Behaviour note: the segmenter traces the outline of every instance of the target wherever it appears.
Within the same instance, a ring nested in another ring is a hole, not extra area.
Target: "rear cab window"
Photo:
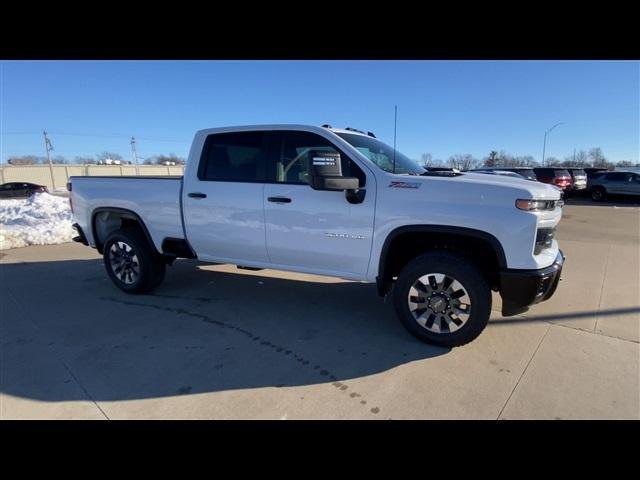
[[[236,132],[213,134],[208,136],[205,142],[198,170],[198,179],[206,181],[257,182],[265,182],[266,176],[265,132],[259,131],[249,131],[247,132]]]

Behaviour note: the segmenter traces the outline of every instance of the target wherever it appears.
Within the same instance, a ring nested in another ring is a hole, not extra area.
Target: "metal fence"
[[[65,189],[69,176],[136,176],[137,171],[140,176],[170,176],[183,175],[184,165],[172,166],[150,165],[141,165],[137,167],[133,165],[53,165],[52,169],[47,165],[29,165],[17,166],[0,166],[0,184],[12,182],[27,182],[46,186],[50,189]]]

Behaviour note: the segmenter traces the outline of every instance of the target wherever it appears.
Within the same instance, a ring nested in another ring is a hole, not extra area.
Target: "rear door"
[[[327,139],[315,133],[300,131],[273,132],[269,153],[271,182],[266,184],[264,192],[267,248],[272,265],[290,266],[297,270],[337,274],[350,278],[365,278],[370,257],[373,228],[376,187],[373,175],[350,158]],[[365,190],[363,202],[352,204],[347,200],[343,191],[314,191],[307,183],[308,153],[313,150],[340,152],[343,176],[359,177],[360,188]]]
[[[626,174],[623,172],[614,172],[606,174],[606,181],[604,185],[606,189],[607,193],[618,194],[622,194],[626,193]]]
[[[209,135],[205,141],[196,177],[185,183],[186,190],[183,196],[184,219],[187,236],[199,259],[224,263],[247,264],[264,264],[268,262],[266,249],[263,198],[264,184],[266,177],[266,156],[265,145],[266,133],[261,131],[245,131]]]
[[[638,176],[633,173],[625,173],[622,189],[624,194],[631,195],[638,195],[639,191],[638,186],[639,184],[637,180]]]

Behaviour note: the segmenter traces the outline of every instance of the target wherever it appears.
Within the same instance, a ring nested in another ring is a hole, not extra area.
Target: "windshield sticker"
[[[420,188],[421,184],[420,182],[411,182],[395,181],[391,181],[388,187],[391,188],[410,188],[415,189]]]

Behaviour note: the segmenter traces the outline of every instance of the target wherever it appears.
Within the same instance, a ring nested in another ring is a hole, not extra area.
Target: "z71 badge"
[[[410,188],[415,189],[420,188],[421,184],[422,183],[416,182],[411,182],[395,181],[391,181],[388,187],[391,188]]]

